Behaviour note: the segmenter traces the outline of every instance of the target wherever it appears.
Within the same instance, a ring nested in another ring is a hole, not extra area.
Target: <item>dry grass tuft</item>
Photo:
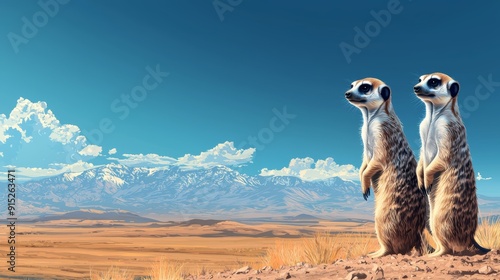
[[[484,218],[480,219],[480,224],[479,224],[475,234],[476,241],[482,246],[486,248],[493,249],[500,249],[500,219],[496,219],[489,217],[491,218]]]
[[[148,277],[147,277],[142,280],[183,280],[185,275],[183,271],[184,265],[170,262],[164,257],[162,257],[155,263],[152,266]]]
[[[107,271],[103,272],[96,272],[90,271],[90,279],[93,280],[129,280],[134,279],[134,276],[129,272],[127,270],[118,268],[113,266],[114,267],[110,267]]]
[[[364,255],[379,248],[376,239],[370,234],[339,234],[333,235],[329,233],[317,233],[311,238],[302,238],[298,240],[277,240],[274,246],[267,249],[266,253],[262,261],[264,264],[274,268],[278,268],[284,265],[289,266],[302,262],[313,264],[330,263],[341,258],[352,258]]]

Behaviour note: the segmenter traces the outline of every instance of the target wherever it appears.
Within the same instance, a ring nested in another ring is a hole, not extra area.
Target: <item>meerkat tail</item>
[[[473,240],[473,244],[474,248],[476,248],[480,253],[485,254],[491,251],[491,249],[489,249],[485,248],[478,244],[476,240],[474,238]]]

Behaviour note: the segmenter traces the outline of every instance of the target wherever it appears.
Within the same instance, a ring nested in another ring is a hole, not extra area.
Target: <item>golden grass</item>
[[[149,276],[142,279],[147,280],[184,280],[184,265],[168,261],[165,257],[161,257],[158,261],[153,264],[150,270]]]
[[[500,249],[500,219],[493,220],[492,218],[481,218],[478,227],[475,234],[476,241],[482,246],[486,248],[493,249]]]
[[[113,266],[114,267],[110,267],[107,271],[101,272],[96,272],[90,271],[90,280],[129,280],[134,278],[132,274],[126,270],[125,269],[121,269]]]
[[[364,255],[378,249],[378,244],[373,235],[365,233],[355,234],[337,234],[333,235],[329,233],[317,233],[311,238],[302,238],[298,240],[277,240],[274,246],[268,248],[262,262],[266,265],[270,266],[274,268],[278,268],[284,265],[289,266],[302,262],[314,264],[330,263],[338,259],[345,258],[352,258]]]

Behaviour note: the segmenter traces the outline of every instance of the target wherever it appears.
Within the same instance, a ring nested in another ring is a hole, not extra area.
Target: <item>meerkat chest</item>
[[[375,144],[379,142],[382,132],[382,125],[380,120],[374,120],[372,121],[363,125],[362,133],[362,137],[364,145],[364,151],[365,155],[368,159],[372,159],[375,151]]]
[[[441,141],[447,141],[442,137],[446,135],[446,128],[448,124],[447,117],[442,116],[431,120],[428,120],[426,130],[424,137],[424,148],[425,154],[424,161],[425,165],[430,164],[439,153],[439,147]]]

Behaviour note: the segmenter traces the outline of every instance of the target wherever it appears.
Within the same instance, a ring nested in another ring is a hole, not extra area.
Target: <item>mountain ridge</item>
[[[363,200],[358,183],[335,177],[324,180],[307,181],[291,176],[253,176],[244,174],[224,166],[218,166],[202,169],[190,169],[174,166],[159,168],[133,167],[113,163],[76,173],[66,173],[36,181],[19,183],[17,190],[19,197],[20,215],[35,216],[88,209],[110,210],[119,209],[151,217],[163,217],[159,220],[171,218],[181,220],[187,220],[195,218],[209,219],[248,218],[263,216],[282,216],[305,215],[329,219],[373,219],[373,197],[367,202]],[[489,212],[498,212],[497,199],[480,196],[481,204],[486,205]]]

